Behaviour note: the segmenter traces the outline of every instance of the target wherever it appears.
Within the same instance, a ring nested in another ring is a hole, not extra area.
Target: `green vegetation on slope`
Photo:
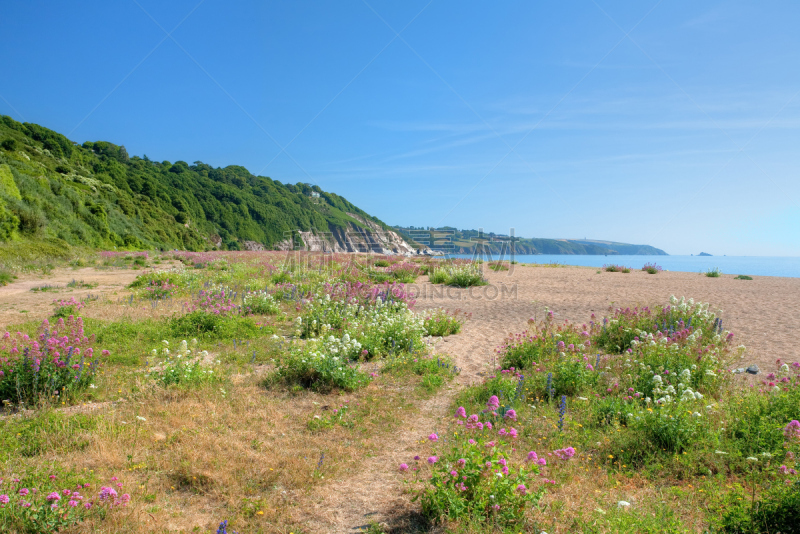
[[[509,236],[490,232],[481,232],[477,230],[461,230],[451,227],[440,227],[432,230],[420,227],[396,227],[395,229],[405,238],[413,238],[420,242],[430,245],[432,249],[461,254],[472,254],[477,244],[482,243],[484,253],[496,255],[502,252],[509,254],[510,240]],[[564,254],[587,255],[668,255],[663,250],[647,245],[637,245],[605,241],[537,238],[524,238],[516,237],[514,243],[515,254]]]
[[[151,248],[174,248],[192,250],[241,249],[244,241],[252,241],[271,248],[298,230],[324,232],[364,226],[346,213],[352,213],[386,228],[384,224],[339,196],[308,184],[283,184],[266,177],[255,176],[242,166],[216,168],[198,161],[191,165],[184,162],[154,162],[145,157],[129,156],[125,147],[102,141],[77,144],[58,133],[35,124],[17,122],[6,116],[0,116],[0,242],[48,242],[60,245],[134,249]],[[311,198],[312,192],[318,193],[320,198]]]

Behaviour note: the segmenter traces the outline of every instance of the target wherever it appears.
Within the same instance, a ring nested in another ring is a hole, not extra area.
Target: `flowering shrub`
[[[340,333],[358,342],[362,348],[360,355],[367,359],[392,353],[407,352],[413,351],[415,346],[420,346],[424,330],[422,319],[409,310],[405,299],[394,300],[378,298],[368,301],[366,306],[355,301],[337,301],[327,293],[321,298],[311,301],[303,308],[303,314],[297,317],[295,334],[300,337],[314,338],[319,337],[327,338],[331,333]]]
[[[247,292],[242,299],[242,304],[246,314],[269,315],[279,314],[281,310],[279,305],[271,295],[265,291]]]
[[[662,267],[661,267],[654,263],[645,263],[641,270],[646,272],[650,274],[657,274],[663,270]]]
[[[57,318],[66,318],[77,314],[82,309],[85,307],[85,303],[75,299],[73,296],[69,299],[56,299],[52,301],[55,308],[52,317]]]
[[[167,279],[162,281],[154,280],[150,280],[148,284],[143,289],[144,297],[150,300],[157,300],[169,298],[176,292],[177,286]]]
[[[284,383],[318,391],[328,391],[336,388],[348,391],[352,391],[366,385],[369,381],[369,377],[355,366],[349,364],[347,356],[338,355],[329,350],[336,344],[329,340],[325,341],[319,340],[309,340],[305,345],[295,344],[290,347],[288,352],[276,362],[276,371],[273,379]]]
[[[579,329],[578,325],[567,323],[556,325],[553,312],[547,309],[543,321],[536,322],[533,318],[528,321],[529,327],[526,332],[509,336],[501,346],[496,349],[503,368],[529,369],[541,370],[539,363],[546,357],[554,357],[568,354],[576,354],[581,351],[589,349],[592,345],[590,327],[583,325]]]
[[[94,335],[86,336],[82,318],[69,317],[66,321],[60,318],[53,328],[46,319],[41,325],[36,336],[32,337],[18,332],[14,336],[7,331],[0,339],[0,401],[29,405],[33,405],[40,399],[57,396],[66,401],[89,387],[98,369],[99,359],[93,352]],[[102,351],[103,356],[109,351]]]
[[[419,274],[419,268],[415,263],[405,262],[397,262],[388,267],[388,272],[392,275],[394,279],[401,283],[414,283]]]
[[[691,342],[700,341],[706,344],[714,343],[718,345],[730,343],[733,335],[722,330],[721,320],[710,310],[707,303],[695,303],[693,299],[677,299],[673,295],[670,299],[670,304],[655,310],[647,307],[619,308],[615,309],[612,319],[605,319],[601,330],[597,332],[599,325],[593,325],[594,329],[593,341],[600,347],[610,352],[621,353],[631,348],[632,340],[652,335],[659,339],[648,338],[648,342],[666,338],[673,340],[687,340]]]
[[[465,321],[469,319],[470,315],[456,311],[449,313],[445,310],[440,308],[425,313],[424,317],[424,327],[426,335],[437,336],[446,336],[459,333]]]
[[[443,284],[463,288],[475,286],[485,285],[489,283],[483,275],[480,264],[475,263],[466,263],[462,264],[456,264],[437,267],[429,272],[429,281],[433,284]]]
[[[489,521],[506,526],[523,524],[525,507],[537,503],[543,492],[543,487],[534,488],[540,467],[548,463],[531,450],[524,458],[518,458],[511,442],[518,436],[514,428],[497,430],[490,421],[482,422],[477,414],[466,417],[466,411],[460,407],[456,417],[461,429],[451,434],[448,445],[435,433],[427,438],[433,446],[433,454],[423,462],[418,455],[414,461],[413,468],[404,463],[399,468],[401,472],[414,473],[414,478],[408,481],[415,495],[414,500],[420,500],[423,514],[435,521],[466,519],[481,521]]]
[[[49,489],[24,486],[17,477],[5,483],[0,478],[0,526],[4,532],[56,532],[90,519],[102,519],[115,508],[126,506],[131,499],[127,493],[120,495],[123,486],[114,476],[108,486],[102,486],[94,496],[83,495],[83,493],[91,493],[90,484],[78,484],[74,489],[64,488],[56,491],[52,485]],[[51,485],[57,476],[51,475],[50,480]]]
[[[209,355],[207,351],[196,352],[197,340],[193,338],[190,349],[185,339],[181,342],[178,349],[173,353],[169,350],[169,342],[165,340],[161,341],[163,346],[160,353],[164,360],[157,361],[159,354],[158,349],[153,349],[151,353],[153,361],[148,370],[148,376],[158,381],[164,386],[175,385],[197,385],[214,381],[220,378],[219,370],[215,373],[215,363],[209,360]]]
[[[754,388],[748,393],[740,396],[725,407],[729,421],[727,433],[743,456],[749,456],[766,451],[782,458],[786,451],[786,444],[800,444],[800,438],[797,434],[796,420],[800,419],[800,363],[796,362],[792,365],[782,364],[778,373],[768,373],[759,391]]]

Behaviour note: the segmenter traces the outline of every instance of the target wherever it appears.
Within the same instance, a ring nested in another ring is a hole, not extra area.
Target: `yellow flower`
[[[608,458],[613,459],[614,457],[614,456],[610,454],[609,453]]]

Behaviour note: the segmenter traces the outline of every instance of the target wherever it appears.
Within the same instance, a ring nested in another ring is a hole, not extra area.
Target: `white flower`
[[[758,458],[754,457],[747,457],[746,459],[749,461],[758,462]]]
[[[717,450],[715,450],[715,454],[722,455],[727,455],[728,453],[723,451]]]
[[[626,501],[622,501],[622,500],[617,503],[617,506],[621,508],[624,507],[629,507],[630,505],[630,503]]]
[[[144,422],[146,421],[146,418],[140,416],[136,416],[137,419]]]

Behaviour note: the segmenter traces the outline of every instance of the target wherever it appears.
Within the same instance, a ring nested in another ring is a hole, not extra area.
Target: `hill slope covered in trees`
[[[283,184],[266,177],[255,176],[242,166],[216,168],[198,161],[191,165],[185,162],[156,162],[128,154],[125,147],[102,141],[77,144],[58,133],[35,124],[17,122],[8,116],[0,116],[0,242],[27,240],[47,240],[96,248],[118,248],[239,249],[255,243],[270,249],[296,231],[337,232],[353,228],[369,230],[366,226],[388,229],[386,225],[341,197],[307,184]]]
[[[451,227],[443,227],[432,229],[421,227],[396,227],[395,229],[402,235],[428,245],[433,249],[462,254],[471,254],[475,252],[475,248],[479,243],[484,251],[493,255],[510,253],[510,236],[475,230],[461,230]],[[526,238],[514,237],[514,254],[612,255],[668,255],[663,250],[647,245],[635,245],[608,241],[588,240],[533,238]]]

